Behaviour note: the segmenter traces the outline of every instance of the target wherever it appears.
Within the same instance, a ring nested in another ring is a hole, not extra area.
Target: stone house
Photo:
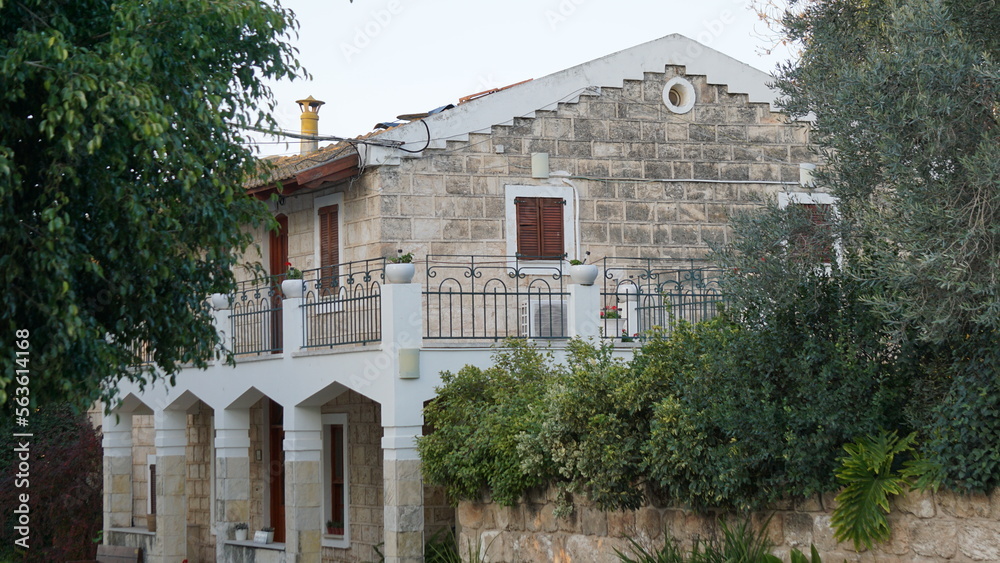
[[[378,132],[318,149],[316,140],[303,139],[303,155],[273,160],[269,178],[248,184],[248,192],[268,200],[281,230],[255,232],[259,250],[253,256],[275,277],[261,280],[246,274],[232,296],[213,296],[217,326],[237,361],[235,368],[219,362],[205,370],[185,369],[171,386],[121,387],[120,401],[103,421],[105,473],[104,536],[107,543],[143,547],[146,561],[170,563],[216,561],[292,562],[349,561],[421,561],[424,542],[435,530],[455,526],[455,513],[438,489],[423,485],[415,443],[424,430],[421,407],[433,398],[443,370],[490,363],[491,346],[504,337],[532,337],[560,351],[568,336],[606,338],[625,356],[633,351],[627,337],[664,320],[664,299],[712,290],[702,265],[710,244],[726,242],[728,214],[758,205],[767,193],[801,204],[815,197],[800,187],[801,163],[813,162],[806,123],[791,122],[776,109],[768,75],[679,35],[672,35],[538,79],[464,98],[456,104],[381,127]],[[388,284],[386,258],[399,250],[417,255],[413,280]],[[598,267],[599,282],[576,283],[568,260],[585,259]],[[301,100],[305,133],[314,132],[322,101]],[[304,271],[304,280],[279,290],[289,263]],[[266,526],[274,528],[273,543],[254,543],[253,535]],[[248,524],[251,539],[238,541],[236,523]],[[712,314],[710,309],[691,308],[689,318]]]

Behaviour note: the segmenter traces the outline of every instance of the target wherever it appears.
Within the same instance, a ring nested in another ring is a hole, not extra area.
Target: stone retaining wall
[[[663,546],[665,531],[688,550],[694,539],[712,537],[717,531],[717,514],[698,514],[688,510],[662,506],[646,506],[636,511],[601,512],[589,504],[579,504],[569,518],[555,518],[552,494],[510,508],[491,503],[461,503],[458,510],[461,546],[477,545],[486,550],[486,560],[492,563],[517,561],[590,563],[619,561],[614,549],[629,553],[629,537],[648,547]],[[870,551],[856,552],[850,544],[835,542],[830,524],[833,494],[776,506],[768,526],[769,537],[776,547],[772,552],[786,561],[792,547],[808,552],[810,544],[815,544],[825,563],[845,561],[892,563],[968,563],[1000,560],[1000,490],[989,495],[963,496],[948,492],[907,495],[893,502],[890,520],[893,534],[890,540]],[[757,513],[752,516],[755,525],[763,525],[769,513]]]

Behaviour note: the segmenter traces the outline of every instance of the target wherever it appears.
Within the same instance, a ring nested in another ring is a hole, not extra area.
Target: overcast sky
[[[272,83],[279,105],[275,116],[283,129],[298,132],[300,111],[294,101],[311,95],[326,102],[320,113],[319,134],[352,137],[371,131],[377,122],[394,120],[397,115],[422,112],[457,101],[462,96],[548,74],[673,33],[685,35],[762,70],[772,72],[778,62],[790,56],[783,47],[766,56],[762,49],[772,46],[771,35],[746,0],[706,0],[682,3],[670,0],[506,0],[491,2],[477,0],[284,0],[280,2],[295,12],[301,26],[296,44],[300,60],[313,77],[311,81]],[[295,154],[299,145],[257,135],[261,155]]]

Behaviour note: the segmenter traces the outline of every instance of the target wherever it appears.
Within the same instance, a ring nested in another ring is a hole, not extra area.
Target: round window
[[[694,86],[686,79],[682,77],[674,77],[668,81],[664,87],[663,94],[663,99],[664,103],[669,110],[674,113],[681,114],[687,113],[693,109],[696,97]]]

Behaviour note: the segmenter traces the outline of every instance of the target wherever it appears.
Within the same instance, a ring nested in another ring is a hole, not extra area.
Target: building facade
[[[268,178],[248,184],[248,192],[268,200],[280,230],[255,232],[258,247],[246,259],[262,264],[270,278],[243,273],[232,296],[213,296],[217,326],[237,365],[218,362],[207,370],[183,369],[173,386],[121,387],[120,401],[104,419],[106,542],[143,547],[147,562],[208,561],[311,562],[340,561],[421,561],[424,542],[437,530],[455,526],[454,512],[439,489],[423,484],[415,441],[424,431],[421,409],[434,395],[442,371],[490,363],[491,346],[508,337],[529,337],[559,353],[568,337],[604,338],[626,356],[634,349],[633,335],[668,322],[667,309],[696,321],[713,312],[695,297],[714,291],[707,256],[711,246],[728,241],[727,217],[760,205],[769,197],[799,202],[803,165],[817,161],[808,146],[809,123],[791,121],[778,111],[768,75],[675,34],[536,80],[476,95],[361,138],[314,150],[307,140],[303,155],[272,161]],[[397,267],[385,261],[399,253],[416,255],[411,281],[389,282]],[[599,277],[588,284],[571,274],[570,260],[586,261]],[[253,535],[267,526],[275,529],[272,544],[254,543]],[[303,114],[317,114],[322,103],[302,99]],[[303,281],[286,280],[289,265],[303,271]],[[237,524],[247,524],[249,539],[237,540]]]

